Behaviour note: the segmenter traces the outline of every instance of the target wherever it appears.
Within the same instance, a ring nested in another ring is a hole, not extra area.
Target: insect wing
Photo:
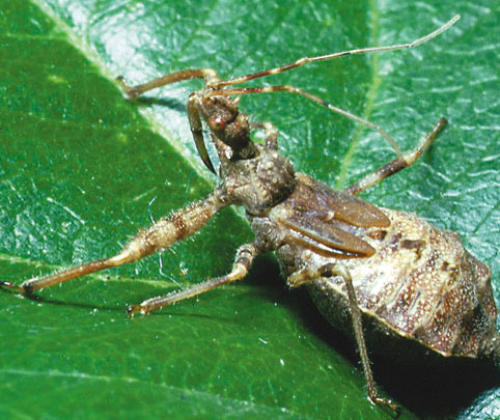
[[[359,227],[386,227],[390,226],[390,220],[382,211],[375,206],[359,198],[337,191],[333,191],[329,198],[329,204],[333,211],[335,219]]]
[[[303,214],[304,217],[318,218],[325,222],[328,222],[334,219],[350,225],[364,228],[371,227],[390,227],[390,220],[382,211],[375,206],[357,197],[351,195],[344,192],[333,190],[325,184],[302,174],[298,174],[300,190],[298,197],[308,197],[318,203],[314,208],[306,209]],[[301,203],[296,203],[300,206]]]
[[[330,255],[339,258],[369,257],[375,253],[375,249],[357,236],[344,230],[334,223],[327,223],[322,221],[317,218],[307,218],[299,216],[291,216],[284,219],[280,219],[280,222],[297,234],[293,236],[293,240],[300,242],[308,248],[312,248],[317,252]]]

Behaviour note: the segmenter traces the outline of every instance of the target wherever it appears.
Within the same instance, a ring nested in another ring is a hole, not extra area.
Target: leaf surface
[[[217,183],[195,156],[184,103],[190,92],[202,86],[196,81],[169,86],[145,96],[151,100],[126,102],[113,78],[122,74],[130,84],[141,83],[170,71],[204,67],[215,68],[225,78],[285,64],[299,58],[366,46],[409,42],[435,29],[458,12],[463,19],[447,33],[415,50],[346,58],[309,66],[253,84],[293,84],[384,127],[406,151],[411,149],[442,115],[451,122],[432,149],[417,165],[364,193],[373,204],[415,212],[440,227],[457,231],[473,254],[492,267],[494,285],[499,283],[500,170],[499,160],[498,43],[493,37],[500,13],[495,1],[474,2],[429,1],[403,5],[396,1],[318,2],[291,0],[277,3],[257,2],[251,6],[229,1],[164,1],[58,0],[14,1],[0,0],[0,198],[0,279],[15,282],[116,253],[143,226],[207,194]],[[128,319],[123,312],[127,305],[228,272],[236,248],[252,238],[247,222],[239,213],[226,208],[198,235],[161,254],[132,265],[78,280],[41,292],[39,301],[0,292],[1,353],[0,376],[0,415],[4,418],[105,418],[159,417],[178,418],[386,418],[386,414],[366,401],[363,376],[352,346],[324,322],[303,290],[287,291],[273,257],[259,258],[247,280],[165,309],[151,316]],[[298,168],[333,186],[345,186],[391,159],[394,152],[379,135],[296,96],[276,94],[243,97],[241,106],[257,121],[272,121],[280,131],[280,148]],[[488,381],[457,373],[456,386],[422,377],[388,362],[374,367],[381,387],[405,408],[405,417],[494,417],[500,414],[500,390]]]

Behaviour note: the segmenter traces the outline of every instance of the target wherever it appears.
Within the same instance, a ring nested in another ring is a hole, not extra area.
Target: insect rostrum
[[[429,147],[446,124],[445,118],[440,120],[413,152],[401,153],[394,140],[380,127],[293,86],[251,87],[231,87],[250,80],[287,71],[312,62],[329,60],[340,56],[401,49],[414,47],[439,35],[458,20],[457,16],[432,33],[409,44],[363,49],[298,60],[288,65],[228,80],[221,80],[216,72],[210,69],[184,70],[129,89],[120,78],[128,97],[132,99],[156,87],[193,78],[205,79],[205,87],[189,96],[187,107],[192,133],[201,159],[210,170],[216,172],[205,147],[202,120],[207,125],[219,158],[220,184],[209,196],[160,220],[138,234],[118,255],[44,277],[25,281],[19,286],[3,281],[0,285],[25,295],[100,270],[134,262],[180,241],[198,231],[221,209],[233,204],[243,206],[255,235],[254,241],[238,248],[233,266],[229,274],[168,295],[152,298],[130,308],[129,314],[147,314],[173,303],[245,277],[255,257],[265,252],[275,252],[290,287],[306,286],[323,315],[334,325],[350,316],[364,371],[370,400],[398,412],[394,403],[379,396],[371,370],[362,325],[362,317],[369,317],[381,333],[407,338],[443,356],[488,357],[499,359],[500,339],[495,326],[497,313],[490,282],[491,270],[467,252],[455,233],[438,229],[412,214],[379,208],[355,196],[361,192],[414,163]],[[331,110],[376,130],[395,147],[397,158],[342,191],[334,191],[324,184],[295,170],[291,162],[278,151],[277,130],[269,123],[251,122],[239,109],[240,94],[286,92],[301,95]],[[250,137],[251,130],[264,130],[264,144],[255,144]]]

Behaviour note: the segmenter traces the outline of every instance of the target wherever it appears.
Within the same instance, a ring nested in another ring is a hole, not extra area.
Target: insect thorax
[[[279,153],[264,146],[256,145],[258,155],[251,159],[242,159],[227,162],[222,169],[223,186],[228,196],[233,203],[244,207],[250,216],[259,216],[264,215],[271,208],[286,199],[293,191],[296,185],[295,172],[292,163]]]

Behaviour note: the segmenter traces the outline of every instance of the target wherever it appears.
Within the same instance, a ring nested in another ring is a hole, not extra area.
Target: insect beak
[[[197,137],[199,136],[195,136],[194,139],[197,151],[206,167],[213,173],[216,174],[216,172],[213,165],[211,161],[207,150],[205,144],[203,136]]]
[[[205,144],[202,129],[202,124],[200,114],[198,109],[198,105],[199,99],[196,93],[192,93],[189,98],[187,104],[188,115],[191,127],[191,129],[196,148],[203,162],[208,169],[216,175],[216,172],[212,163],[209,157]]]

